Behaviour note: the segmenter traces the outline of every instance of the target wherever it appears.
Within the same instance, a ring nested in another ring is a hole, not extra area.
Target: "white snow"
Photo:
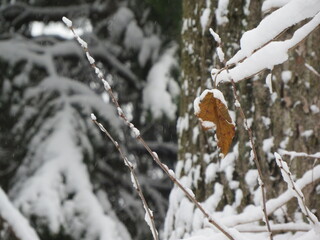
[[[319,221],[317,218],[308,208],[306,205],[304,196],[300,188],[294,181],[292,178],[292,175],[286,162],[282,160],[281,156],[277,153],[276,152],[274,153],[276,160],[277,164],[281,170],[282,176],[284,180],[288,185],[288,190],[292,192],[292,193],[297,199],[301,210],[308,218],[308,220],[312,221],[312,223],[316,224],[316,228],[318,227],[319,229],[320,225]],[[318,231],[319,235],[320,237],[320,231],[319,233]]]
[[[134,18],[134,14],[129,8],[125,7],[120,7],[115,13],[112,17],[110,23],[109,27],[109,31],[111,36],[114,41],[118,41],[121,35],[127,27],[129,24]]]
[[[208,183],[212,182],[216,177],[217,173],[219,169],[219,165],[216,163],[210,163],[207,167],[205,173],[205,182]]]
[[[76,38],[77,42],[78,41],[82,48],[87,49],[88,48],[88,44],[81,38],[78,36]]]
[[[200,22],[202,29],[202,34],[204,34],[207,29],[208,22],[210,17],[211,12],[210,5],[211,7],[211,2],[210,0],[206,0],[206,7],[203,11],[201,16],[200,17]]]
[[[176,46],[171,47],[161,57],[158,62],[155,63],[149,72],[147,78],[147,83],[143,91],[143,104],[144,108],[150,110],[154,118],[160,118],[164,115],[171,119],[174,119],[176,114],[177,106],[174,100],[177,96],[178,90],[177,92],[178,87],[170,75],[171,68],[177,66],[177,60],[174,56],[177,50]],[[172,90],[167,90],[169,86]]]
[[[186,131],[189,127],[189,117],[188,113],[187,114],[186,112],[184,116],[180,116],[177,121],[177,130],[178,134],[182,134],[185,129]]]
[[[270,137],[270,138],[263,140],[262,150],[266,153],[267,157],[268,162],[269,161],[273,159],[274,158],[272,153],[271,150],[273,146],[274,148],[274,137]]]
[[[170,176],[175,177],[175,172],[171,169],[168,170],[168,171],[170,175]]]
[[[88,60],[91,65],[95,63],[95,61],[93,57],[87,52],[86,51],[86,56]]]
[[[305,64],[306,68],[316,75],[316,76],[320,77],[320,73],[313,67],[310,65],[306,63]]]
[[[201,124],[204,128],[209,129],[216,127],[214,126],[216,125],[212,122],[208,121],[202,121]]]
[[[219,100],[227,107],[227,102],[226,102],[222,92],[220,90],[216,89],[213,89],[209,90],[207,89],[203,91],[201,95],[194,100],[194,110],[195,114],[198,114],[200,112],[200,108],[199,105],[203,99],[204,99],[206,95],[211,93],[213,96],[215,98]]]
[[[151,217],[152,219],[153,217],[153,212],[148,208],[147,210],[146,206],[144,206],[145,212],[145,220],[149,227],[154,239],[157,239],[158,233],[156,229],[155,229],[153,225]]]
[[[124,46],[128,49],[132,49],[137,51],[141,48],[143,40],[144,37],[143,32],[135,20],[134,20],[130,22],[126,29],[124,40]]]
[[[235,102],[235,106],[238,108],[241,106],[239,101],[237,99]]]
[[[222,25],[228,23],[229,21],[227,16],[228,12],[228,8],[229,0],[219,0],[218,3],[218,5],[215,11],[216,20],[218,25]]]
[[[135,138],[141,137],[140,136],[140,131],[136,128],[135,127],[131,128],[132,131]]]
[[[97,120],[96,116],[92,113],[91,114],[91,118],[94,122],[95,121]]]
[[[220,62],[223,63],[224,63],[225,55],[221,47],[219,47],[221,46],[217,47],[216,51]]]
[[[131,181],[133,186],[137,191],[138,189],[138,188],[136,180],[132,172],[130,172]]]
[[[192,139],[193,143],[196,143],[197,140],[200,132],[199,126],[195,126],[193,129]]]
[[[120,125],[113,107],[105,102],[88,87],[81,83],[61,76],[52,76],[44,78],[38,86],[30,87],[24,93],[24,102],[39,96],[45,96],[54,92],[59,93],[59,97],[49,102],[47,107],[52,106],[60,111],[53,111],[52,116],[42,123],[30,127],[36,128],[37,134],[30,139],[27,154],[17,171],[15,183],[9,194],[15,204],[26,217],[35,216],[48,226],[49,232],[58,233],[62,226],[67,234],[79,240],[82,231],[87,240],[95,239],[97,235],[101,239],[130,239],[128,232],[115,215],[105,214],[93,190],[88,171],[83,159],[83,151],[88,152],[88,157],[93,158],[91,142],[87,135],[83,133],[88,131],[87,124],[90,119],[80,117],[78,110],[72,107],[76,104],[80,105],[84,114],[89,114],[93,111],[102,116],[110,123],[112,128],[119,130]],[[21,114],[18,129],[24,126],[30,113]],[[100,138],[98,133],[91,135],[96,141]],[[93,127],[90,131],[97,133],[97,129]],[[41,114],[42,108],[33,114]],[[94,115],[90,116],[95,119]],[[109,228],[105,228],[106,224]]]
[[[288,84],[288,83],[292,77],[292,72],[290,71],[283,71],[281,74],[282,81],[286,84]]]
[[[302,131],[301,136],[307,138],[311,137],[314,133],[314,131],[312,130],[307,130],[303,132]]]
[[[274,38],[287,28],[305,19],[313,17],[319,13],[320,7],[320,1],[316,0],[292,0],[281,8],[273,12],[268,16],[264,18],[256,28],[243,34],[240,42],[241,46],[241,50],[227,63],[229,64],[236,63],[244,57],[250,56],[253,52],[255,50],[259,48]],[[319,24],[319,20],[315,19],[315,26]],[[272,50],[276,52],[276,49]]]
[[[28,221],[12,204],[10,200],[0,186],[0,217],[7,222],[14,233],[20,240],[40,240],[36,232],[30,225]]]
[[[245,33],[241,41],[241,49],[227,64],[235,64],[229,68],[230,74],[223,70],[217,77],[218,69],[212,69],[212,79],[217,78],[217,82],[228,81],[232,78],[236,82],[251,76],[266,68],[272,70],[275,65],[282,63],[288,59],[288,51],[307,36],[320,22],[320,0],[266,0],[262,11],[267,11],[273,8],[282,7],[266,17],[257,28]],[[269,239],[265,226],[259,226],[264,217],[261,208],[261,189],[257,188],[258,182],[258,173],[256,169],[252,169],[245,175],[245,181],[254,197],[253,201],[258,206],[248,205],[242,213],[237,213],[236,208],[240,204],[243,194],[238,188],[240,183],[234,179],[234,163],[237,159],[236,149],[230,153],[219,163],[211,162],[212,158],[216,158],[218,153],[207,154],[202,158],[208,165],[205,169],[205,183],[214,186],[213,194],[201,204],[227,227],[241,229],[248,232],[237,235],[237,239],[246,239],[251,240],[258,239],[265,240]],[[212,239],[223,240],[228,239],[210,226],[199,211],[181,204],[186,198],[177,197],[180,192],[174,188],[170,196],[170,202],[164,234],[164,240],[186,239],[191,240],[203,240]],[[315,226],[300,222],[289,224],[276,224],[270,220],[272,230],[292,229],[293,233],[274,235],[274,240],[303,239],[318,239]],[[281,219],[281,209],[295,195],[289,190],[281,194],[276,198],[267,201],[267,211],[271,213],[277,211],[274,216]],[[179,168],[185,175],[183,179],[187,182],[186,186],[190,187],[194,181],[193,176],[187,174],[193,171],[192,162],[193,154],[190,153],[180,160]],[[320,166],[315,166],[313,170],[308,171],[302,178],[297,180],[297,186],[301,189],[320,178]],[[216,207],[222,200],[225,186],[235,191],[235,198],[233,204],[225,205],[222,211],[216,211]],[[303,21],[308,22],[295,32],[291,39],[282,41],[274,40],[282,31]],[[268,156],[269,160],[275,156],[270,151],[275,145],[273,136],[263,140],[262,149]],[[229,1],[219,1],[215,17],[226,17]],[[271,102],[276,101],[277,93],[272,90],[272,77],[270,73],[265,80],[271,94]],[[196,114],[200,111],[199,105],[207,92],[205,90],[194,102],[194,110]],[[295,74],[285,70],[280,77],[286,85]],[[190,127],[189,116],[179,119],[180,134],[183,130],[181,126]],[[224,173],[226,181],[224,186],[214,182],[216,177],[219,173]],[[266,129],[270,128],[271,122],[270,118],[262,116],[261,120]],[[285,139],[281,142],[281,146],[287,145],[290,136],[288,132]],[[224,15],[219,13],[222,2],[226,6]],[[314,101],[310,108],[317,112],[319,108]],[[246,1],[245,11],[248,15],[250,1]],[[219,36],[210,31],[216,41],[220,41]],[[304,131],[303,136],[308,137],[312,133]],[[208,145],[215,141],[211,136]],[[192,221],[192,227],[188,227],[189,221]],[[181,166],[185,160],[185,169]],[[190,89],[190,85],[183,90]],[[248,123],[253,123],[251,118]],[[236,101],[235,106],[240,104]],[[300,155],[295,152],[295,156]]]
[[[62,20],[67,26],[67,27],[71,28],[72,26],[72,21],[65,17],[63,17]]]
[[[102,79],[103,84],[106,91],[109,91],[111,88],[108,82],[104,79]]]
[[[245,177],[245,181],[248,185],[250,189],[250,191],[254,191],[253,190],[258,183],[258,171],[255,169],[251,169],[246,173]]]
[[[296,157],[305,157],[320,158],[320,152],[315,153],[313,154],[309,154],[302,152],[288,151],[283,149],[279,149],[278,152],[282,155],[287,155],[291,157],[291,159],[295,158]]]
[[[271,69],[276,65],[282,63],[288,59],[288,51],[302,40],[320,24],[320,1],[316,0],[293,0],[281,8],[273,12],[261,21],[258,27],[245,33],[241,39],[241,48],[234,57],[227,62],[227,65],[238,63],[234,68],[229,69],[229,75],[226,70],[222,71],[217,77],[217,84],[222,81],[227,81],[231,78],[236,82],[252,76],[266,68]],[[284,41],[271,41],[284,30],[302,20],[313,17],[310,21],[295,31],[295,32],[292,38]],[[213,78],[216,77],[213,71]],[[239,63],[242,59],[243,61]]]
[[[37,21],[33,21],[30,23],[31,35],[35,37],[45,35],[55,35],[60,36],[66,39],[71,39],[74,37],[73,33],[69,29],[67,24],[59,22],[50,22],[47,24],[43,24],[45,23]],[[75,30],[76,33],[80,35],[84,34],[84,32],[90,32],[93,30],[89,27],[87,28],[79,28]]]
[[[316,114],[320,112],[320,110],[318,106],[313,104],[313,105],[310,106],[310,109],[313,114]]]
[[[250,9],[249,11],[251,0],[246,0],[245,6],[243,7],[244,13],[244,14],[248,16],[250,13]]]
[[[278,8],[282,7],[286,4],[292,0],[265,0],[263,3],[261,10],[264,12],[265,12],[272,9],[273,8]]]
[[[215,32],[214,31],[211,27],[210,30],[209,28],[210,33],[213,37],[217,43],[217,44],[221,44],[221,39],[219,35]]]
[[[158,58],[161,44],[161,41],[158,36],[154,35],[149,36],[151,37],[145,37],[143,40],[142,44],[138,57],[138,61],[140,66],[143,67],[145,66],[149,59],[153,64]]]
[[[272,87],[272,74],[271,73],[267,75],[266,80],[266,85],[268,86],[269,90],[269,91],[272,95],[273,90]]]

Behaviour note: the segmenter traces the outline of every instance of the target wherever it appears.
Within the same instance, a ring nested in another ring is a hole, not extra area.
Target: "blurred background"
[[[26,216],[41,238],[46,240],[99,239],[103,236],[112,239],[151,239],[150,229],[144,221],[144,209],[131,183],[129,173],[113,144],[99,131],[90,118],[91,111],[121,145],[131,161],[136,164],[138,176],[143,189],[160,229],[166,213],[171,184],[141,146],[130,135],[129,129],[122,123],[101,84],[89,65],[84,53],[69,30],[60,19],[65,16],[72,20],[77,33],[88,43],[90,53],[108,80],[125,112],[163,162],[173,168],[177,153],[176,123],[179,89],[178,47],[181,16],[181,0],[162,1],[158,0],[115,0],[13,1],[1,0],[0,12],[0,185],[18,209]],[[6,222],[0,219],[0,239],[17,239]]]
[[[225,83],[218,85],[228,102],[229,112],[236,124],[236,133],[229,153],[221,160],[214,131],[202,131],[193,109],[193,101],[202,91],[214,87],[210,73],[213,68],[221,68],[225,65],[220,62],[216,53],[216,45],[209,31],[210,27],[221,36],[225,59],[230,59],[240,48],[240,40],[245,32],[258,26],[262,19],[273,14],[279,8],[296,1],[250,0],[233,1],[223,0],[166,0],[16,1],[0,0],[0,214],[3,218],[2,206],[4,193],[26,218],[42,240],[96,240],[101,239],[124,240],[152,239],[141,202],[132,186],[129,173],[115,147],[100,131],[90,119],[93,112],[124,150],[129,159],[136,167],[142,189],[152,210],[162,239],[185,239],[208,227],[205,220],[181,192],[170,183],[122,121],[86,58],[85,54],[61,20],[64,15],[72,20],[75,30],[88,44],[90,53],[112,87],[126,115],[139,130],[153,151],[157,152],[161,160],[175,171],[177,178],[195,193],[196,198],[211,213],[222,218],[232,219],[241,213],[260,208],[261,193],[257,179],[258,173],[251,154],[251,146],[243,119],[235,108],[231,84]],[[314,173],[319,164],[320,125],[319,71],[320,67],[319,28],[290,51],[288,61],[261,72],[253,77],[237,83],[241,104],[253,133],[266,189],[267,199],[276,199],[288,190],[273,155],[275,151],[290,154],[282,154],[296,180],[312,172],[312,181],[303,189],[307,206],[319,217],[320,201],[320,181]],[[290,229],[282,228],[286,224],[301,232],[307,221],[295,199],[289,201],[268,217],[273,224],[281,224],[279,233],[292,234]],[[13,225],[0,217],[0,240],[19,240]],[[303,26],[305,20],[287,29],[272,41],[281,41],[291,39],[296,30]],[[254,232],[251,227],[263,227],[263,219],[259,218],[243,232]],[[307,7],[315,6],[317,1],[309,1]],[[267,229],[263,228],[259,234],[265,235]],[[256,234],[252,239],[263,239]],[[270,83],[265,83],[269,73]]]

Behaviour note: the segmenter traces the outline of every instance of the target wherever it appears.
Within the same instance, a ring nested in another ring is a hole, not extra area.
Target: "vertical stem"
[[[266,223],[268,232],[269,232],[269,236],[270,240],[273,240],[273,237],[268,217],[266,206],[266,197],[265,188],[263,180],[263,175],[262,170],[258,156],[256,151],[255,144],[252,131],[250,126],[248,125],[247,120],[247,119],[239,101],[239,96],[238,96],[236,87],[235,83],[233,79],[231,79],[231,81],[233,92],[234,97],[238,103],[237,107],[240,111],[240,114],[244,122],[246,130],[247,130],[249,137],[254,158],[254,161],[256,165],[258,172],[259,177],[258,181],[261,188],[262,198],[262,208]],[[229,74],[228,67],[227,69],[227,70]]]

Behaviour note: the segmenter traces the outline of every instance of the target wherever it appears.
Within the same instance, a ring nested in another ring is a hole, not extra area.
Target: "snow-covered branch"
[[[43,21],[44,18],[48,21],[56,21],[60,20],[62,15],[75,15],[80,13],[78,12],[84,13],[89,16],[95,14],[93,15],[99,16],[103,14],[105,15],[109,10],[107,3],[100,3],[99,5],[91,4],[87,3],[79,5],[59,6],[54,7],[52,6],[48,7],[32,6],[22,2],[16,2],[0,8],[0,12],[4,19],[10,22],[11,26],[13,26],[17,28],[24,24],[28,22],[37,21]]]
[[[242,213],[235,216],[225,217],[221,221],[229,227],[233,227],[242,224],[249,223],[261,220],[263,216],[262,212],[260,211],[260,207],[251,206]],[[276,198],[268,200],[266,204],[268,216],[271,214],[292,199],[294,195],[291,190],[287,190]],[[315,181],[320,180],[320,165],[317,166],[310,170],[305,173],[301,178],[296,181],[297,186],[302,189]]]
[[[73,33],[75,38],[83,49],[89,62],[91,66],[94,70],[97,76],[102,82],[106,91],[109,95],[117,110],[119,116],[131,130],[133,135],[144,147],[153,159],[158,165],[168,176],[182,191],[186,195],[190,201],[192,201],[197,208],[201,211],[210,224],[214,226],[223,234],[230,240],[235,240],[239,239],[238,233],[233,232],[237,230],[232,231],[220,223],[219,219],[217,219],[210,215],[196,199],[194,193],[189,189],[183,186],[183,185],[175,176],[174,171],[170,169],[164,164],[160,160],[156,152],[152,151],[140,134],[140,132],[129,120],[124,113],[117,99],[114,94],[112,89],[108,82],[104,77],[100,69],[96,66],[95,61],[92,57],[89,52],[87,43],[81,39],[79,35],[75,31],[72,25],[72,21],[65,17],[63,17],[62,20],[66,25]]]
[[[93,114],[91,114],[91,118],[92,120],[100,129],[112,142],[115,146],[120,154],[122,159],[123,159],[125,166],[127,166],[129,170],[131,175],[131,179],[133,186],[137,192],[142,202],[143,206],[145,210],[145,220],[148,225],[149,226],[153,236],[154,240],[158,240],[159,239],[158,234],[154,221],[153,213],[150,209],[145,198],[137,176],[135,172],[134,167],[133,165],[125,155],[120,146],[114,139],[101,123],[98,122],[96,116]]]
[[[319,221],[316,216],[312,213],[306,205],[304,195],[299,187],[295,182],[292,177],[292,175],[286,162],[282,160],[281,156],[277,153],[275,151],[274,155],[275,155],[276,162],[281,171],[283,179],[288,185],[288,189],[292,191],[294,195],[298,200],[298,203],[302,211],[308,219],[311,222],[320,226]]]
[[[320,152],[315,153],[313,154],[309,154],[302,152],[289,151],[282,149],[278,149],[278,152],[282,155],[290,156],[291,160],[292,159],[296,157],[312,158],[319,159],[320,157]]]
[[[292,0],[281,8],[275,11],[261,21],[258,27],[247,32],[243,35],[240,42],[241,48],[227,63],[226,69],[218,71],[213,69],[212,74],[217,86],[220,82],[227,81],[231,81],[230,77],[236,82],[249,78],[265,69],[273,69],[274,66],[285,62],[288,58],[288,52],[301,42],[319,26],[320,22],[320,2],[317,0],[302,1],[304,0]],[[292,26],[308,18],[313,18],[308,22],[294,32],[292,38],[284,41],[274,41],[278,36]]]
[[[235,101],[235,107],[239,110],[241,118],[243,119],[245,128],[248,133],[250,144],[251,150],[251,154],[252,156],[258,171],[258,182],[260,187],[262,199],[262,203],[261,206],[264,217],[263,219],[266,224],[266,225],[269,235],[270,240],[273,240],[272,231],[270,225],[270,223],[268,217],[266,205],[266,198],[265,185],[263,179],[263,175],[261,166],[256,149],[255,142],[251,128],[248,123],[248,121],[243,109],[240,103],[240,99],[236,85],[232,77],[229,75],[230,73],[226,65],[224,58],[225,55],[222,50],[221,44],[221,40],[220,36],[211,29],[210,30],[210,31],[212,35],[217,42],[218,46],[217,51],[218,56],[220,61],[225,64],[226,70],[228,75],[228,79],[230,79],[232,86],[233,94]],[[214,83],[216,87],[217,82],[216,80],[217,74]]]
[[[36,232],[31,226],[26,218],[13,206],[11,202],[8,198],[4,191],[0,187],[0,218],[4,220],[9,225],[13,232],[16,237],[20,240],[39,240],[39,238]]]

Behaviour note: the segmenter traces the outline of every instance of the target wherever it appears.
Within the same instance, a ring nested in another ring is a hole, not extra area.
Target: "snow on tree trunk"
[[[180,115],[178,120],[179,152],[176,173],[188,187],[194,191],[198,200],[215,216],[225,219],[225,223],[238,213],[244,211],[248,214],[249,208],[261,205],[261,194],[257,179],[258,173],[251,157],[248,134],[243,125],[243,120],[235,110],[232,92],[229,83],[221,83],[219,88],[225,96],[236,122],[236,134],[232,151],[223,159],[219,159],[214,131],[206,133],[200,128],[191,106],[195,98],[199,96],[204,89],[211,88],[210,68],[220,68],[213,39],[209,32],[209,26],[219,34],[222,40],[222,46],[228,61],[239,49],[240,37],[244,32],[257,26],[261,19],[265,17],[266,12],[262,12],[262,1],[226,1],[203,0],[199,1],[183,0],[183,10],[181,63],[181,95]],[[239,91],[241,105],[244,110],[256,141],[256,148],[262,168],[267,195],[267,199],[276,198],[288,188],[282,178],[272,153],[281,149],[312,154],[319,151],[320,128],[319,111],[320,104],[319,89],[320,50],[317,44],[320,34],[318,29],[295,49],[290,51],[289,61],[274,68],[268,85],[265,80],[270,71],[265,71],[253,78],[236,83]],[[201,230],[208,227],[202,216],[177,188],[173,188],[170,196],[169,207],[165,224],[164,239],[185,238],[194,235]],[[297,201],[293,200],[270,215],[271,225],[297,221],[302,227],[303,216],[297,205]],[[296,178],[301,178],[306,171],[312,169],[316,161],[311,158],[285,158],[289,163],[292,172]],[[318,189],[319,179],[303,189],[309,209],[320,209]],[[293,32],[303,24],[292,27],[289,32],[278,37],[278,40],[290,39]],[[289,1],[273,6],[273,1],[265,1],[264,9],[268,10],[273,7],[281,7]],[[251,231],[258,222],[243,231]],[[265,225],[261,230],[266,232]],[[317,210],[316,215],[320,214]]]

